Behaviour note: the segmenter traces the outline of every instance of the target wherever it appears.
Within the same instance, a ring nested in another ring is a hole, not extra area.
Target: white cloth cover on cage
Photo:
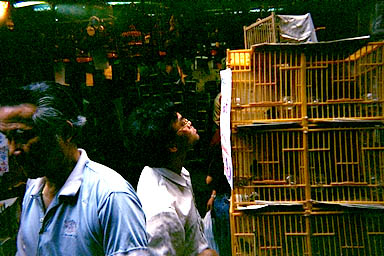
[[[280,29],[280,35],[282,38],[284,40],[300,42],[318,42],[317,39],[315,30],[310,13],[303,15],[277,15],[278,20]]]

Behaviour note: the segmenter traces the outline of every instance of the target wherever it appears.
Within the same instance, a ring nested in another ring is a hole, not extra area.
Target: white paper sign
[[[222,154],[224,165],[224,173],[230,185],[231,189],[233,189],[233,170],[231,154],[231,141],[230,137],[231,133],[230,115],[231,111],[231,103],[232,81],[232,76],[231,69],[227,68],[228,69],[220,71],[221,83],[221,95],[222,93],[221,102],[220,125],[221,146],[222,148]]]

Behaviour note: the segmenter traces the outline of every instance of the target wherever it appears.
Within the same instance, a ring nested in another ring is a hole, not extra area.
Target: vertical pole
[[[301,89],[300,93],[301,105],[301,113],[303,129],[308,127],[308,121],[307,123],[308,118],[307,107],[307,101],[306,74],[307,69],[306,66],[306,57],[304,53],[301,53],[300,62],[301,63],[300,70],[300,85]]]
[[[307,249],[308,251],[306,255],[311,256],[312,256],[311,239],[311,214],[309,213],[305,215],[306,226],[307,242]]]
[[[276,43],[278,41],[277,38],[276,32],[275,17],[274,13],[273,11],[271,15],[272,17],[272,40],[274,40],[270,43]]]
[[[246,35],[247,31],[246,32],[247,28],[246,26],[243,26],[244,40],[244,46],[245,48],[243,49],[248,49],[247,42],[247,33]]]
[[[232,255],[236,255],[236,244],[235,235],[234,235],[236,231],[235,226],[234,208],[234,200],[236,200],[234,192],[234,190],[231,191],[230,207],[229,211],[230,217],[230,227],[231,247]]]
[[[305,195],[306,201],[304,207],[306,219],[306,230],[307,238],[306,236],[307,248],[308,252],[307,253],[308,256],[312,256],[311,239],[311,224],[310,226],[311,217],[310,219],[311,213],[311,192],[310,179],[308,157],[309,157],[308,152],[308,119],[307,106],[306,69],[306,57],[304,53],[301,53],[300,62],[301,65],[300,70],[300,75],[301,97],[301,112],[302,116],[303,138],[303,167],[305,187]]]
[[[382,66],[378,69],[381,70],[381,76],[378,83],[379,83],[378,86],[377,91],[379,101],[384,99],[384,65],[380,65]],[[377,51],[382,53],[382,60],[384,57],[384,49],[383,45],[376,45],[378,46],[378,50]],[[384,113],[384,105],[383,103],[381,108],[382,108],[380,113]]]

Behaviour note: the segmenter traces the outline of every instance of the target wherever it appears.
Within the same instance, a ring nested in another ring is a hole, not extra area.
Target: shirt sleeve
[[[103,234],[103,247],[106,255],[149,255],[147,248],[147,235],[145,229],[145,216],[141,208],[141,205],[137,197],[124,192],[114,192],[109,195],[99,210],[99,218]]]
[[[172,212],[162,212],[156,215],[155,215],[148,220],[147,226],[147,230],[149,237],[149,243],[148,245],[151,251],[152,255],[158,256],[169,255],[184,255],[185,241],[185,233],[183,225],[179,219],[176,213]]]

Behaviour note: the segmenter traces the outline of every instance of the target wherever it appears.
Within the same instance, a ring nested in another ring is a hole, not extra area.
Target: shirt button
[[[44,219],[45,218],[40,218],[40,222],[43,223]]]

